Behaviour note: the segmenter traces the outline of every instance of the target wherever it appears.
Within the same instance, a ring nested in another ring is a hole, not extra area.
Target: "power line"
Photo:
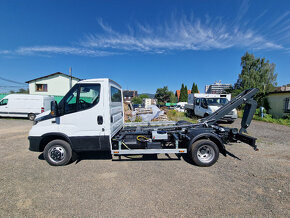
[[[0,88],[15,88],[28,87],[24,85],[22,86],[9,86],[3,85],[5,86],[1,85],[0,84]]]
[[[24,83],[19,82],[8,79],[1,77],[0,78],[0,79],[5,81],[17,84],[24,85]]]

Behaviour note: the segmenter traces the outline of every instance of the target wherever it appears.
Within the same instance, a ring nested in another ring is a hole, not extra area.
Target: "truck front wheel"
[[[63,166],[67,164],[71,159],[72,157],[72,151],[71,147],[69,143],[63,140],[54,140],[50,142],[49,142],[44,149],[43,154],[45,159],[50,165],[55,166]]]
[[[219,156],[219,151],[218,147],[215,143],[210,140],[204,139],[200,140],[199,140],[193,143],[190,147],[189,155],[192,160],[194,163],[195,164],[202,167],[208,167],[213,165],[218,160]]]

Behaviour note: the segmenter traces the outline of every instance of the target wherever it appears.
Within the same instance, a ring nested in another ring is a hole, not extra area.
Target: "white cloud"
[[[85,48],[79,47],[81,48],[73,47],[65,47],[59,46],[61,47],[55,46],[36,46],[32,47],[22,47],[15,50],[15,54],[24,55],[28,55],[47,54],[60,54],[71,55],[90,56],[105,56],[114,54],[112,52],[102,51],[91,49]]]
[[[151,52],[160,53],[172,50],[201,50],[224,49],[235,47],[249,49],[283,49],[283,45],[269,39],[250,28],[246,28],[242,26],[224,22],[221,18],[212,19],[207,15],[204,23],[201,19],[192,17],[191,18],[183,17],[178,19],[174,19],[161,25],[155,26],[144,25],[139,23],[135,26],[130,28],[127,32],[117,32],[110,26],[106,24],[101,20],[98,21],[103,31],[101,34],[89,34],[81,43],[81,45],[88,48],[92,48],[118,50],[128,51]],[[238,16],[238,20],[241,20],[242,13]]]
[[[62,55],[69,55],[88,56],[95,57],[102,56],[106,56],[115,55],[118,53],[114,52],[104,51],[95,49],[91,49],[83,47],[78,47],[58,46],[34,46],[30,47],[21,47],[14,50],[0,50],[0,55],[7,55],[11,56],[15,55],[26,56],[47,56],[55,54]]]

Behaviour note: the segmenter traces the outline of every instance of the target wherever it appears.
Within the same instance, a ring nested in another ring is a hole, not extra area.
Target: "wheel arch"
[[[191,139],[188,145],[188,150],[189,150],[191,145],[195,142],[199,140],[206,139],[210,140],[215,143],[218,147],[221,154],[222,153],[225,157],[226,155],[226,150],[224,144],[220,138],[216,135],[212,133],[201,133],[203,134],[199,134],[195,136],[195,137]]]
[[[72,146],[71,140],[70,140],[68,136],[62,133],[47,133],[42,136],[42,140],[41,138],[39,149],[40,147],[40,151],[43,151],[46,145],[50,142],[57,139],[63,140],[67,142]]]

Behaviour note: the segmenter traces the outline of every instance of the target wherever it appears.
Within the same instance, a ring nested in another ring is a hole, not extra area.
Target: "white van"
[[[6,96],[1,100],[0,101],[0,117],[26,117],[30,120],[34,120],[36,116],[37,115],[45,111],[50,110],[50,107],[51,101],[55,101],[53,96],[41,95],[18,94],[11,94]]]
[[[185,105],[185,109],[187,112],[189,114],[201,117],[205,117],[208,116],[216,111],[224,105],[231,101],[231,94],[216,94],[198,93],[188,94],[188,104]],[[230,113],[224,116],[221,120],[223,121],[234,122],[235,119],[237,119],[237,110],[233,109]]]

